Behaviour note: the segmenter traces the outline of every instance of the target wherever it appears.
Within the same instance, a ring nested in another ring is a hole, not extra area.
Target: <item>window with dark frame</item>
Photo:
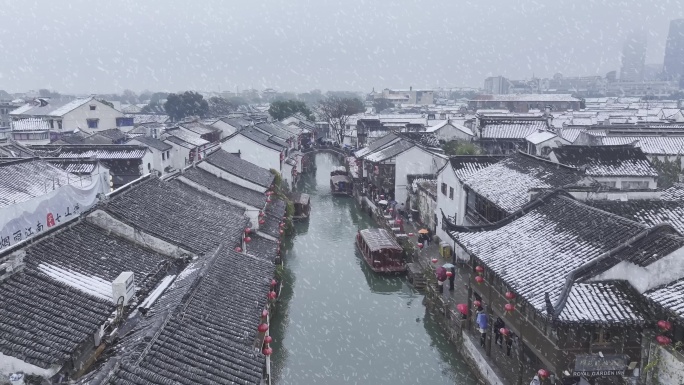
[[[96,105],[91,105],[89,106],[91,111],[95,111],[96,109]]]
[[[441,186],[441,190],[442,194],[446,196],[447,194],[447,187],[446,183],[442,183]]]
[[[454,198],[454,189],[453,187],[449,187],[449,197],[452,201]]]
[[[95,129],[99,128],[98,127],[99,119],[87,119],[87,122],[88,128]]]

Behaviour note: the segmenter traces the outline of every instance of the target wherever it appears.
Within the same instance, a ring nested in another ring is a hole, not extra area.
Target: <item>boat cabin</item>
[[[383,229],[372,228],[370,229],[359,230],[356,239],[357,245],[365,261],[372,270],[376,273],[402,273],[406,271],[406,266],[403,257],[403,249],[392,235],[387,230]]]
[[[292,198],[293,203],[294,207],[294,211],[293,220],[308,220],[310,213],[310,195],[302,193],[296,193]]]

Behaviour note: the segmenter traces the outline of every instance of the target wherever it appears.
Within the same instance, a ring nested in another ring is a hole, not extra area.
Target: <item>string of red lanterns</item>
[[[672,324],[669,321],[665,320],[659,320],[657,323],[657,327],[664,333],[668,332],[672,328]],[[657,337],[656,335],[656,340],[659,345],[664,346],[671,345],[672,341],[668,336],[664,335],[658,335]]]
[[[481,284],[484,282],[484,278],[481,276],[479,275],[475,277],[475,279],[476,283]]]
[[[504,309],[506,314],[508,315],[513,313],[515,310],[515,305],[510,303],[508,303],[504,305]]]

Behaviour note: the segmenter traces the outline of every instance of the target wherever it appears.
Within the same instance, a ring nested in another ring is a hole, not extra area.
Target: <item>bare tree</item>
[[[328,123],[338,142],[342,144],[346,135],[348,130],[347,123],[351,115],[362,113],[365,109],[362,102],[357,98],[341,98],[331,95],[320,101],[317,110],[319,116]]]

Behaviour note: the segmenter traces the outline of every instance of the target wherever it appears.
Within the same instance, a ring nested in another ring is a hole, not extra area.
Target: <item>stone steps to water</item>
[[[418,290],[424,290],[426,286],[426,280],[419,265],[414,263],[407,264],[408,272],[407,277],[409,282]]]

